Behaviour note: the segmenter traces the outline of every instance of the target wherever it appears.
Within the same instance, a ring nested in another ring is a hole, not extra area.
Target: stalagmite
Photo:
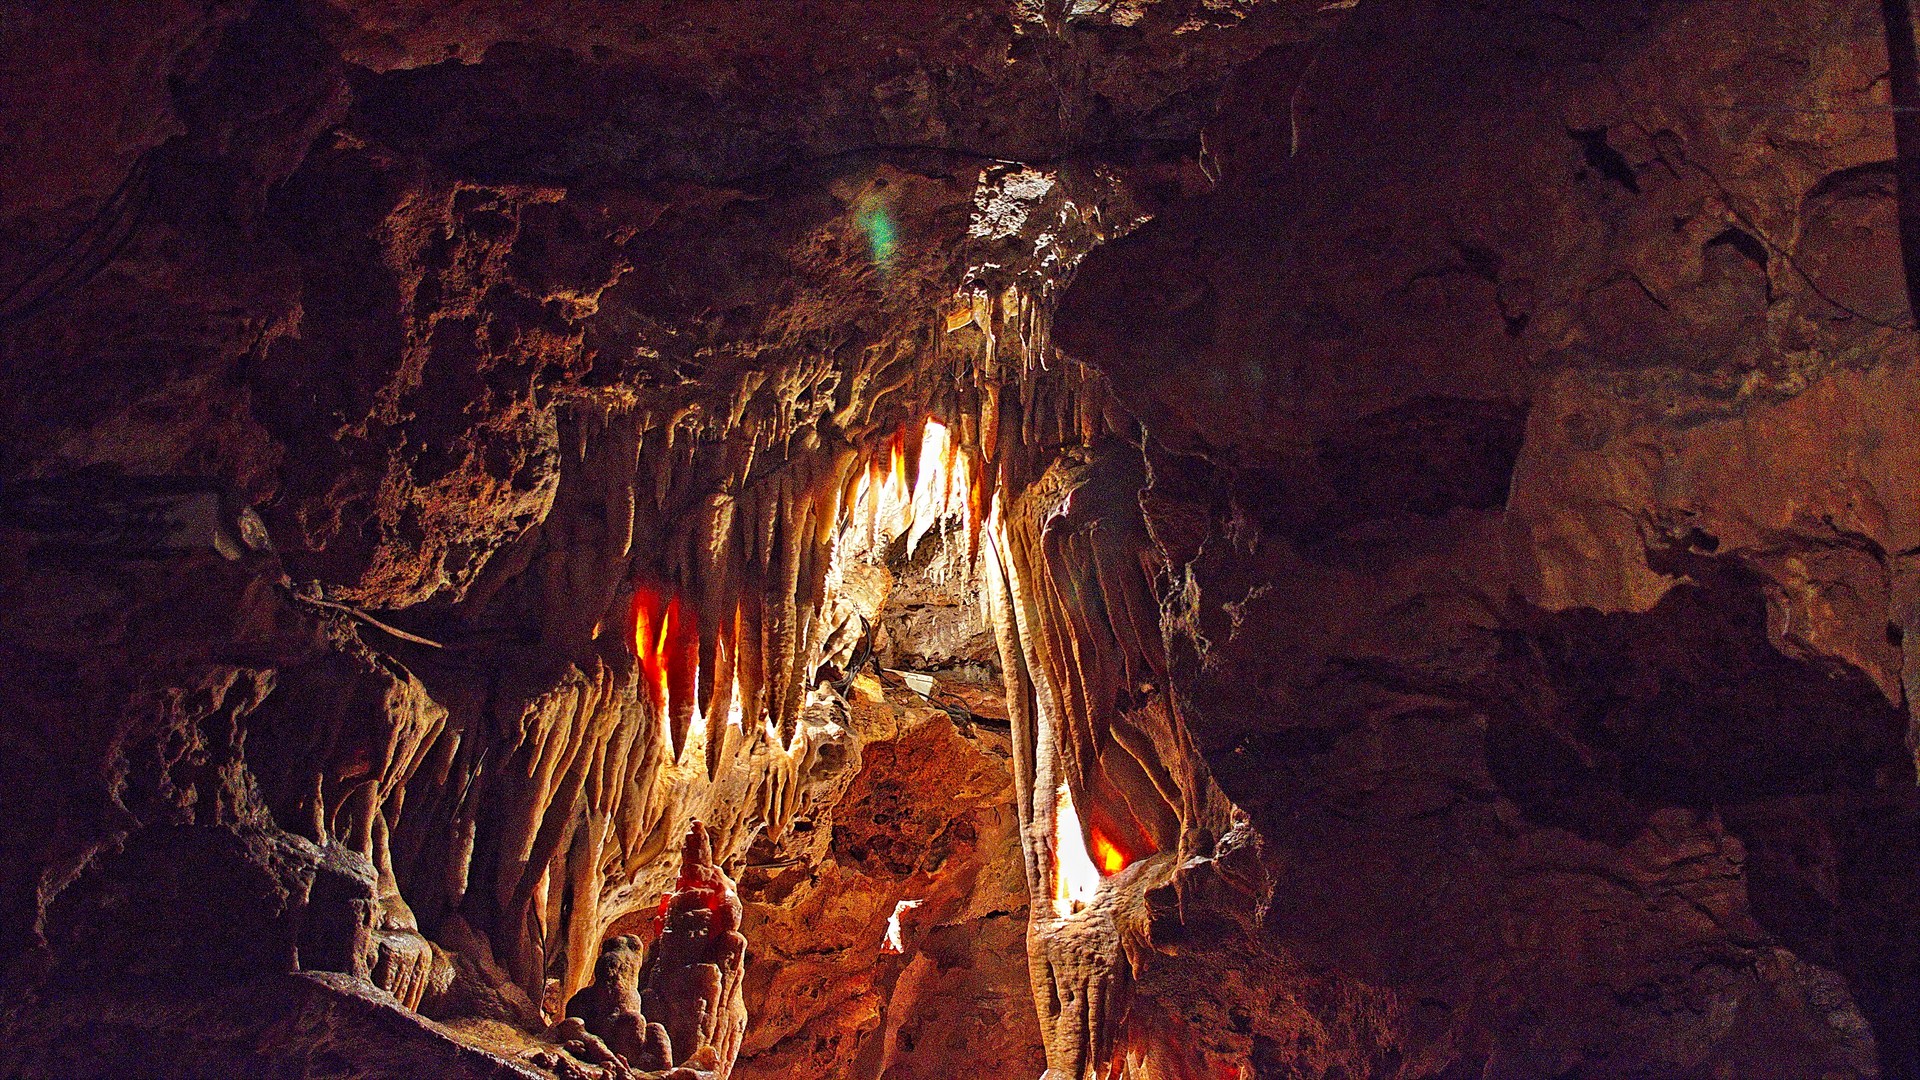
[[[693,822],[684,844],[681,870],[672,893],[663,899],[657,924],[658,937],[642,973],[642,1002],[668,1033],[673,1064],[707,1070],[719,1076],[728,1075],[739,1052],[747,1018],[741,995],[746,943],[739,930],[743,910],[733,886],[714,863],[708,835],[702,823]]]

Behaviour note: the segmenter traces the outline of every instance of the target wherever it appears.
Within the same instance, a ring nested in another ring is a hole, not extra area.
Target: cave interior
[[[1909,0],[28,0],[0,10],[0,1076],[463,1080],[1851,1080],[1920,1078],[1920,796],[1906,662],[1920,654],[1920,74]]]

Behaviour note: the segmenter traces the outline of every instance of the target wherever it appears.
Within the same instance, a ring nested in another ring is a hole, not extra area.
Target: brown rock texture
[[[1261,1075],[1689,1076],[1914,1075],[1914,877],[1905,867],[1916,821],[1904,672],[1901,498],[1879,464],[1912,454],[1899,413],[1911,377],[1912,319],[1904,304],[1877,10],[1848,4],[1485,6],[1422,4],[1358,11],[1313,59],[1255,69],[1221,108],[1220,185],[1088,258],[1055,327],[1061,347],[1095,362],[1162,441],[1147,516],[1185,587],[1174,680],[1184,718],[1221,787],[1259,834],[1260,892],[1239,957],[1204,943],[1190,973],[1169,962],[1138,989],[1161,1000],[1202,1000],[1202,1034]],[[1236,1019],[1221,968],[1274,997]],[[1232,123],[1284,105],[1292,121],[1277,131]]]
[[[983,724],[957,727],[953,718],[904,688],[884,690],[865,680],[853,691],[852,720],[863,744],[860,769],[836,807],[824,854],[816,861],[748,870],[746,932],[757,948],[748,988],[748,1010],[754,1021],[735,1077],[944,1077],[963,1064],[970,1074],[994,1080],[1036,1077],[1046,1067],[1029,999],[1023,939],[1027,899],[1021,869],[1006,736]]]

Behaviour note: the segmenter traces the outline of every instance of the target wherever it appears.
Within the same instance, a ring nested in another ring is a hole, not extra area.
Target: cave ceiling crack
[[[1678,158],[1679,163],[1697,172],[1712,186],[1728,213],[1741,228],[1756,237],[1803,281],[1816,296],[1839,311],[1878,328],[1894,330],[1913,330],[1917,327],[1911,315],[1906,324],[1886,322],[1875,318],[1848,305],[1828,293],[1800,264],[1789,249],[1758,224],[1753,215],[1742,209],[1736,196],[1714,171],[1688,154],[1678,134],[1669,129],[1651,133],[1638,119],[1628,118],[1621,122],[1634,130],[1652,146],[1660,161],[1670,169],[1677,168],[1668,155]]]

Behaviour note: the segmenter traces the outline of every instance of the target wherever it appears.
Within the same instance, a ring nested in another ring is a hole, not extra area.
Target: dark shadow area
[[[1244,469],[1235,486],[1235,497],[1266,533],[1281,536],[1308,553],[1334,555],[1352,544],[1396,539],[1415,521],[1442,517],[1453,510],[1495,510],[1505,505],[1511,477],[1525,433],[1527,408],[1514,402],[1427,395],[1350,420],[1318,437],[1310,457],[1289,470]]]
[[[1530,819],[1617,846],[1629,842],[1658,808],[1678,806],[1715,814],[1746,847],[1746,889],[1753,917],[1782,944],[1809,962],[1838,968],[1874,1030],[1887,1077],[1920,1075],[1920,1043],[1910,1019],[1920,1001],[1920,954],[1910,929],[1920,889],[1920,819],[1903,709],[1887,701],[1864,671],[1786,656],[1769,641],[1766,595],[1759,574],[1733,561],[1684,555],[1689,578],[1645,614],[1525,609],[1506,638],[1500,665],[1506,685],[1488,710],[1487,767],[1499,787]]]

